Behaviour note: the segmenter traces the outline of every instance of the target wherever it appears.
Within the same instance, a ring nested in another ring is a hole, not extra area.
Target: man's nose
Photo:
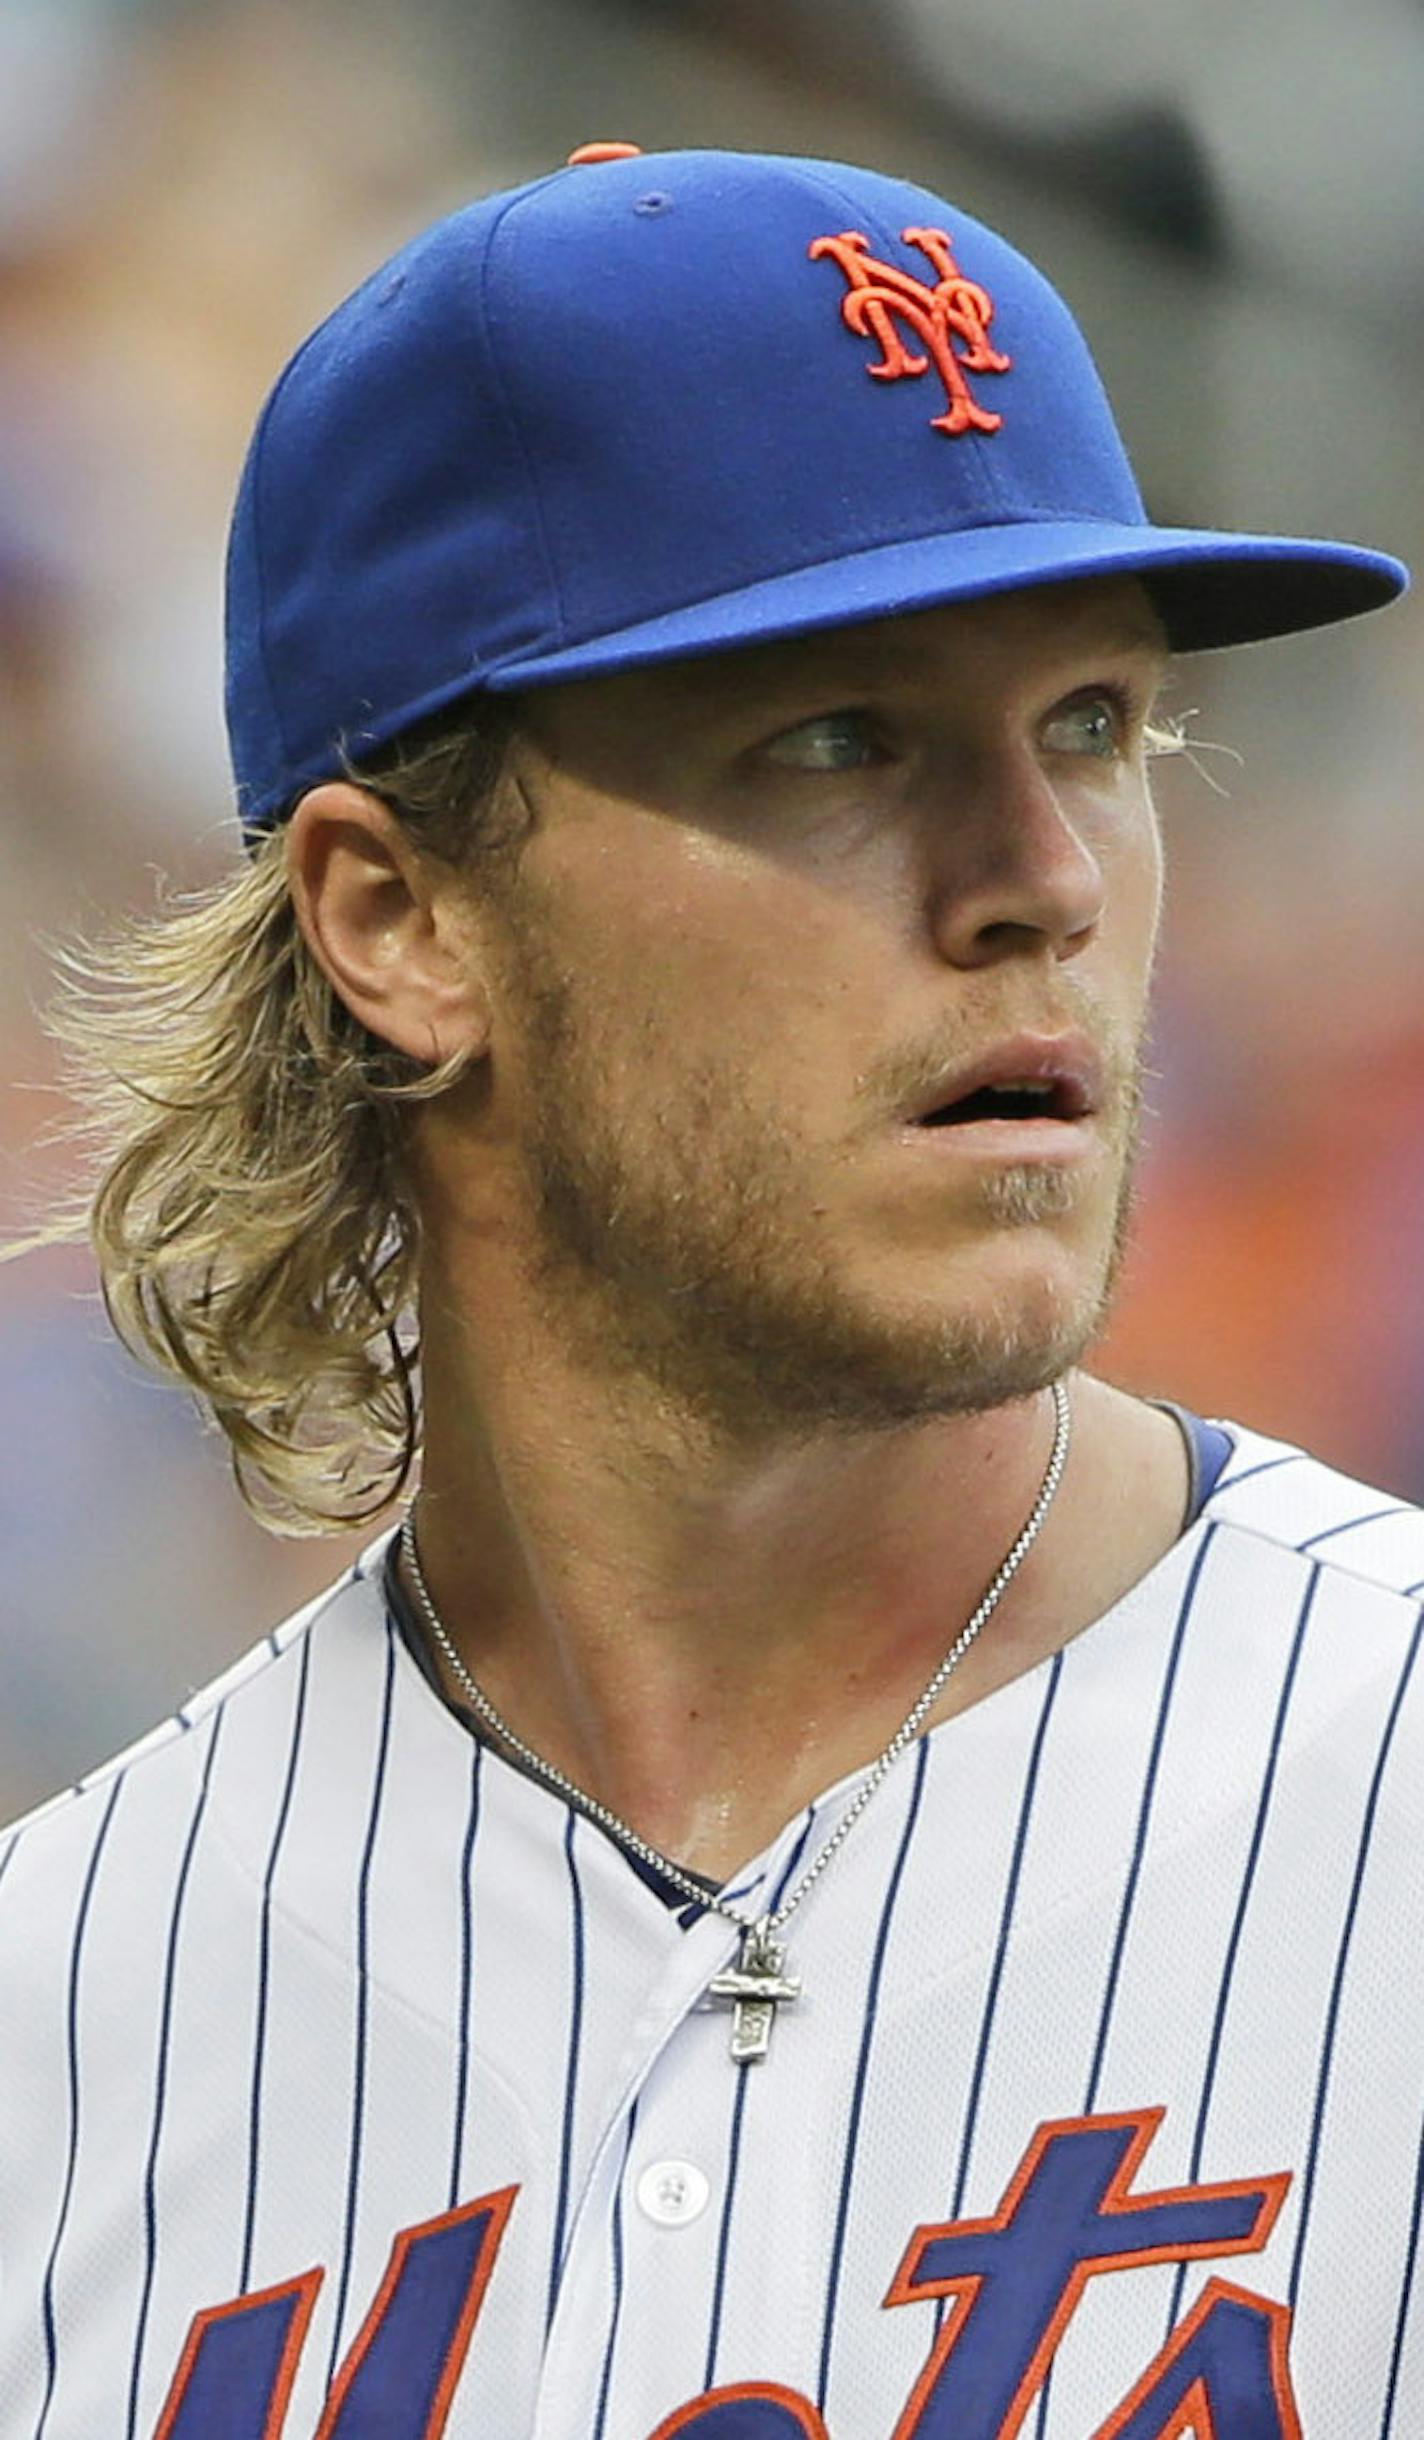
[[[1080,815],[1074,820],[1071,791],[1058,784],[1036,755],[1027,748],[984,757],[945,780],[944,795],[954,800],[926,808],[928,910],[940,956],[953,965],[976,968],[1025,951],[1050,952],[1059,961],[1075,955],[1092,940],[1103,917],[1106,894],[1104,867]]]

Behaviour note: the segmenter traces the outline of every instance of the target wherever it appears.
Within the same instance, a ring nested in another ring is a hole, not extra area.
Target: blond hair
[[[288,887],[286,826],[279,826],[236,874],[201,892],[164,892],[155,911],[58,951],[59,991],[47,1021],[64,1050],[64,1075],[80,1114],[62,1133],[81,1153],[82,1180],[59,1214],[10,1253],[89,1236],[112,1326],[131,1353],[190,1392],[226,1436],[241,1497],[270,1531],[295,1536],[343,1531],[379,1515],[405,1488],[420,1442],[414,1311],[421,1234],[409,1163],[410,1108],[449,1089],[463,1060],[425,1069],[373,1036],[345,1007],[307,946]],[[487,698],[421,724],[379,756],[343,767],[389,806],[425,852],[492,884],[517,861],[522,834],[498,785],[515,719],[510,699]]]
[[[107,1312],[123,1344],[150,1367],[186,1388],[227,1438],[238,1490],[261,1524],[291,1537],[343,1531],[378,1516],[405,1488],[421,1444],[415,1322],[421,1228],[410,1166],[411,1105],[434,1099],[458,1079],[460,1058],[426,1069],[374,1037],[346,1008],[308,948],[288,888],[286,826],[278,826],[234,876],[198,893],[166,893],[152,915],[126,920],[104,937],[58,949],[60,988],[49,1018],[79,1115],[62,1133],[82,1153],[82,1180],[62,1212],[8,1254],[89,1236]],[[516,868],[527,825],[500,784],[517,719],[513,698],[479,697],[426,721],[362,764],[343,758],[346,776],[381,797],[424,851],[495,890]],[[1180,722],[1150,726],[1146,746],[1152,756],[1187,750]]]

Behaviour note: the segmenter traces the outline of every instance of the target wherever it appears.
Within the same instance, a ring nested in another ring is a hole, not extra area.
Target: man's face
[[[610,1380],[635,1376],[739,1441],[827,1428],[875,1430],[1029,1395],[1079,1360],[1104,1323],[1125,1240],[1139,1125],[1143,1032],[1161,892],[1160,843],[1144,770],[1143,729],[1166,661],[1160,626],[1142,589],[1131,579],[1027,592],[530,693],[512,772],[534,818],[515,886],[497,915],[494,1031],[479,1129],[504,1165],[510,1228],[536,1308],[574,1360]],[[1072,1154],[1017,1139],[1013,1158],[966,1131],[912,1124],[941,1081],[1019,1033],[1086,1034],[1104,1062],[1103,1107],[1074,1128]]]

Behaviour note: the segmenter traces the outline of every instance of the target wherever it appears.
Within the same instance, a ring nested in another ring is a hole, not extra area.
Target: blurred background
[[[152,902],[156,875],[197,885],[235,856],[220,703],[220,573],[226,518],[251,423],[276,370],[317,319],[414,230],[471,195],[546,171],[586,138],[821,152],[915,175],[1005,230],[1053,275],[1088,328],[1155,513],[1164,520],[1336,534],[1424,557],[1424,12],[1415,0],[994,0],[408,0],[397,10],[356,0],[0,0],[0,879],[7,921],[0,970],[0,1236],[28,1226],[62,1171],[44,1137],[62,1111],[39,1015],[48,989],[43,938]],[[1234,752],[1166,769],[1162,791],[1172,869],[1137,1248],[1099,1368],[1111,1378],[1294,1441],[1398,1494],[1424,1499],[1424,1000],[1417,985],[1424,942],[1424,602],[1329,633],[1183,663],[1172,706]],[[358,1543],[280,1543],[251,1524],[232,1491],[223,1451],[175,1394],[146,1382],[111,1343],[84,1254],[51,1251],[0,1270],[0,1510],[9,1584],[0,1647],[0,1818],[30,1805],[148,1726],[333,1574]]]

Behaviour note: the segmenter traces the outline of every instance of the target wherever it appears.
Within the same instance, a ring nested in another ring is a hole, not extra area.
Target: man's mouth
[[[1020,1121],[1026,1119],[1065,1119],[1074,1115],[1067,1106],[1068,1097],[1059,1082],[1010,1086],[984,1086],[927,1114],[917,1123],[930,1127],[953,1126],[981,1120]]]
[[[939,1128],[979,1123],[1074,1122],[1090,1116],[1102,1107],[1105,1089],[1104,1063],[1093,1042],[1083,1033],[1043,1034],[1026,1031],[1000,1040],[941,1075],[906,1114],[912,1124]]]

